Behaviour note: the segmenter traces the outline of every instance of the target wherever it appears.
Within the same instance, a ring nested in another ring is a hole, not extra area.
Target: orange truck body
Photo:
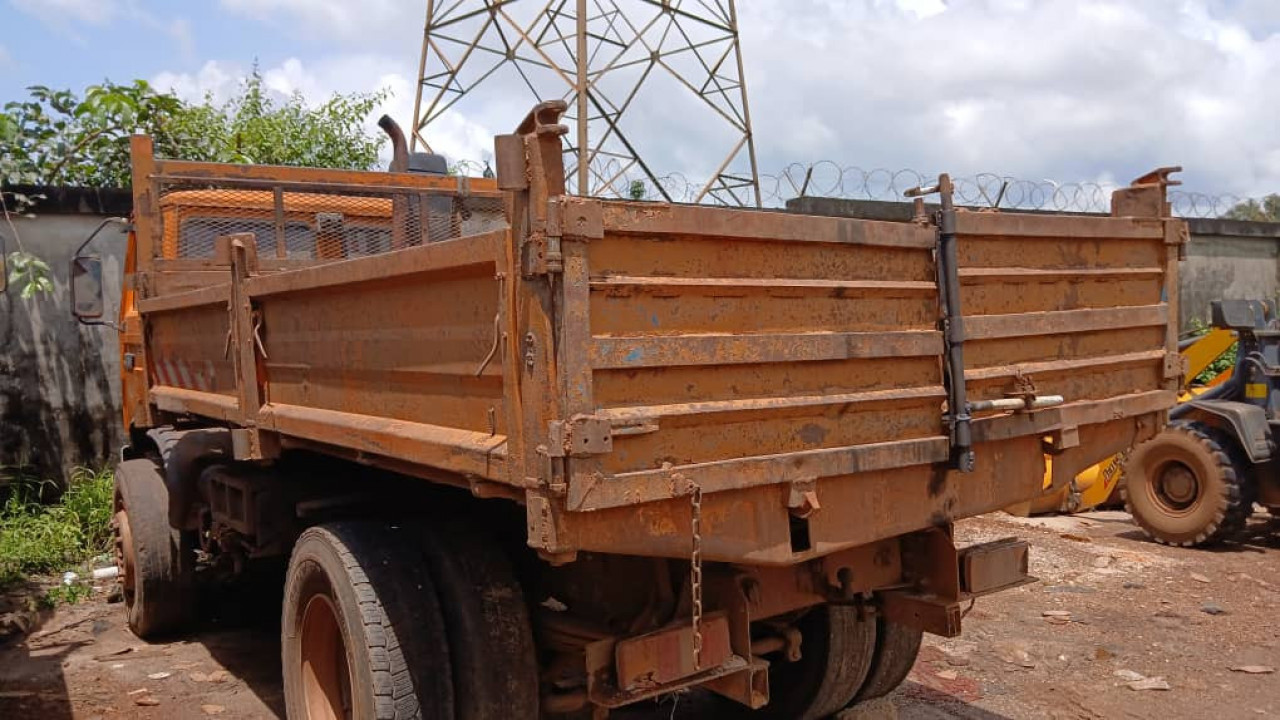
[[[232,427],[237,459],[268,463],[293,450],[342,458],[523,505],[528,545],[554,566],[591,553],[685,559],[735,564],[788,591],[766,596],[754,618],[824,601],[820,578],[849,596],[910,585],[928,565],[942,620],[910,615],[930,631],[958,633],[956,602],[1007,583],[968,577],[948,534],[951,522],[1039,496],[1048,452],[1055,485],[1156,433],[1176,399],[1181,369],[1176,334],[1178,256],[1187,231],[1169,215],[1162,182],[1117,191],[1113,215],[1082,217],[958,211],[953,216],[964,336],[950,339],[940,321],[944,299],[937,222],[892,223],[737,209],[567,197],[559,136],[545,125],[498,139],[497,180],[390,173],[215,165],[154,159],[147,138],[134,140],[135,239],[123,312],[126,421],[137,431],[174,422]],[[957,470],[947,412],[949,343],[963,340],[970,402],[1061,396],[1059,403],[973,413],[971,472]],[[911,559],[912,547],[941,553]]]

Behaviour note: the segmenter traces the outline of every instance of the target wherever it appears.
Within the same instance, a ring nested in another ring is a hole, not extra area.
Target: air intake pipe
[[[388,135],[391,141],[393,153],[392,160],[388,169],[391,172],[407,172],[409,165],[409,152],[406,138],[400,126],[388,115],[383,115],[378,122],[379,127]]]

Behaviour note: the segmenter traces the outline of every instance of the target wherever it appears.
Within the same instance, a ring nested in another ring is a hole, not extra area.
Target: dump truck
[[[1160,430],[1178,390],[1177,265],[1186,227],[1170,215],[1161,174],[1115,192],[1111,216],[1054,217],[956,210],[948,177],[914,195],[936,195],[942,208],[910,224],[806,216],[774,211],[599,199],[566,195],[560,102],[539,104],[512,134],[495,138],[496,179],[424,173],[391,124],[396,152],[389,173],[213,164],[155,158],[148,137],[132,139],[134,211],[119,324],[124,414],[130,437],[116,476],[116,546],[130,628],[145,640],[188,629],[207,585],[285,560],[281,635],[285,704],[290,718],[479,718],[605,716],[613,709],[692,688],[748,717],[822,718],[890,692],[909,674],[925,632],[955,637],[972,599],[1029,582],[1028,543],[1012,538],[958,548],[954,522],[1039,496],[1048,452],[1056,484]],[[102,323],[101,264],[88,255],[75,260],[76,313]]]

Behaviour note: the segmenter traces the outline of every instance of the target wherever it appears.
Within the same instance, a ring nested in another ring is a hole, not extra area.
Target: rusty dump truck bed
[[[767,565],[789,564],[1003,507],[1040,494],[1046,452],[1052,453],[1056,483],[1155,432],[1174,401],[1180,370],[1175,329],[1178,252],[1186,230],[1168,215],[1160,181],[1119,191],[1115,217],[1075,217],[956,211],[951,222],[889,223],[745,210],[566,197],[557,130],[537,122],[498,142],[498,181],[400,174],[233,167],[153,160],[143,139],[135,144],[137,259],[124,340],[129,421],[137,428],[188,419],[237,427],[237,455],[269,459],[295,449],[327,453],[526,504],[529,544],[550,556],[586,551],[687,558],[694,504],[699,503],[704,558]],[[968,467],[951,413],[953,347],[961,344],[973,467]],[[199,219],[212,244],[183,255],[182,224]],[[959,318],[944,324],[948,282],[958,283]],[[956,267],[949,268],[939,237],[953,231]],[[1023,401],[1022,410],[982,409],[985,401]]]

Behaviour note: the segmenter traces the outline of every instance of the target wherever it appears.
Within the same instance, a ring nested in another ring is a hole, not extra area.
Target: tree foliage
[[[367,170],[376,164],[383,138],[365,133],[364,122],[386,95],[382,93],[335,95],[320,105],[309,106],[301,93],[279,100],[265,88],[262,76],[255,69],[232,99],[218,104],[210,94],[199,104],[185,103],[172,94],[159,92],[142,79],[127,85],[107,83],[86,88],[82,98],[71,91],[32,86],[29,99],[7,103],[0,118],[0,143],[10,149],[0,161],[0,180],[6,183],[60,186],[129,187],[129,136],[138,130],[153,136],[158,156],[203,161],[290,165]]]
[[[129,138],[135,131],[152,135],[157,156],[199,161],[288,165],[349,169],[371,169],[386,138],[366,133],[363,123],[387,94],[335,94],[324,103],[311,107],[299,92],[281,99],[267,90],[256,66],[234,97],[220,104],[209,94],[199,103],[185,103],[171,93],[160,92],[141,79],[128,84],[105,83],[88,87],[83,94],[41,86],[29,86],[27,99],[5,103],[0,121],[0,185],[30,185],[128,188],[131,184]],[[8,254],[9,278],[24,298],[53,289],[47,265],[23,249],[10,215],[25,213],[30,199],[8,191],[0,193],[4,224],[18,246]]]
[[[30,184],[58,186],[119,187],[128,186],[129,162],[129,135],[135,130],[158,133],[168,120],[181,112],[184,106],[175,96],[157,93],[144,81],[139,80],[130,85],[97,85],[87,88],[82,98],[69,90],[54,90],[44,86],[30,86],[28,99],[6,103],[0,126],[0,140],[10,149],[2,167],[4,181],[9,184]]]
[[[1250,199],[1239,203],[1223,214],[1223,218],[1238,220],[1242,220],[1262,222],[1280,222],[1280,194],[1273,193],[1260,199]]]

